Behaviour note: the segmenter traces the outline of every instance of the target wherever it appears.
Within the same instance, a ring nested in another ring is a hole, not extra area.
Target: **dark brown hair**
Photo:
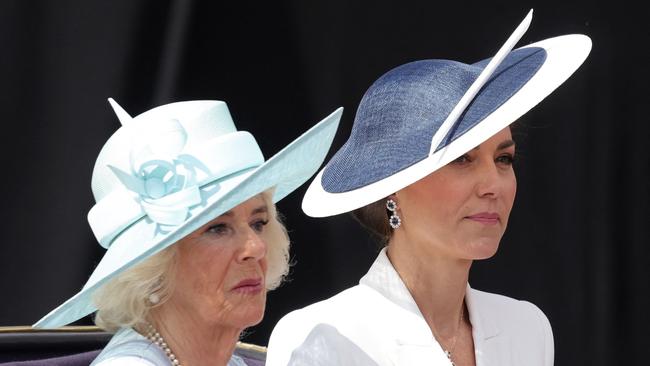
[[[353,218],[357,221],[374,236],[376,236],[381,246],[386,246],[393,233],[393,229],[389,226],[388,218],[390,217],[389,212],[385,207],[387,198],[383,198],[375,202],[355,210],[351,212]]]

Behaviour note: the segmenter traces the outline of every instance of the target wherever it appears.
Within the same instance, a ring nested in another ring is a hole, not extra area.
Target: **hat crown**
[[[123,183],[119,180],[111,167],[117,168],[125,172],[131,172],[135,150],[158,138],[160,144],[168,144],[178,141],[178,135],[185,135],[185,140],[180,147],[181,151],[186,147],[200,146],[217,137],[232,133],[237,131],[225,102],[221,101],[187,101],[173,103],[157,107],[147,111],[135,117],[128,123],[124,123],[108,140],[100,151],[93,170],[91,185],[95,201],[99,202],[117,188],[123,187]],[[151,137],[152,132],[156,135]]]
[[[397,67],[387,72],[371,85],[360,102],[351,134],[357,142],[363,144],[384,142],[387,136],[395,137],[409,135],[414,132],[432,137],[436,130],[432,122],[442,122],[475,79],[481,72],[482,68],[451,60],[431,59],[411,62]],[[424,150],[428,149],[429,145],[420,147]]]
[[[480,73],[483,68],[450,60],[431,59],[411,62],[392,69],[375,81],[364,94],[357,111],[350,136],[344,147],[335,155],[326,168],[323,177],[323,185],[329,192],[339,192],[353,189],[367,181],[376,181],[389,175],[382,167],[390,166],[396,170],[400,170],[426,157],[429,151],[432,137],[453,108]],[[374,153],[369,155],[349,152],[362,150]],[[372,160],[371,164],[358,162],[365,159],[364,156]],[[341,176],[349,177],[359,175],[347,182]],[[358,169],[365,164],[369,169]]]

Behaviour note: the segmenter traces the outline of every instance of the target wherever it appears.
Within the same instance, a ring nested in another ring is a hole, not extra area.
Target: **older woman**
[[[122,125],[107,142],[100,153],[93,172],[92,185],[96,203],[87,216],[99,243],[108,249],[87,283],[79,293],[39,321],[35,326],[45,328],[63,326],[97,310],[95,321],[98,325],[116,333],[93,365],[244,365],[244,360],[232,354],[242,330],[260,322],[263,316],[267,291],[278,286],[287,270],[289,240],[273,205],[306,181],[321,164],[333,138],[341,112],[337,111],[265,162],[253,135],[236,130],[225,103],[218,101],[194,101],[174,103],[158,107],[132,118],[112,100],[110,101]]]
[[[467,285],[472,261],[494,256],[506,227],[516,192],[516,181],[512,163],[515,156],[515,145],[508,125],[538,103],[572,74],[588,55],[592,43],[586,36],[574,35],[553,38],[511,51],[531,21],[531,12],[494,58],[470,65],[448,60],[416,61],[393,69],[377,80],[366,93],[359,106],[350,138],[315,179],[304,198],[303,209],[311,216],[327,216],[352,210],[362,224],[378,234],[386,245],[360,284],[329,299],[288,314],[276,325],[269,343],[266,365],[531,365],[553,365],[554,349],[551,328],[545,315],[533,304],[475,290]]]

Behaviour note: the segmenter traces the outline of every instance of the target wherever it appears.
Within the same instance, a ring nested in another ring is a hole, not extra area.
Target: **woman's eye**
[[[219,235],[224,235],[228,233],[229,229],[230,229],[228,225],[223,223],[221,223],[212,226],[208,228],[208,232]]]
[[[506,165],[511,165],[514,163],[515,159],[514,155],[508,154],[503,154],[505,155],[498,156],[496,160],[497,160],[498,163]]]
[[[268,223],[268,220],[255,220],[251,225],[251,226],[254,230],[258,232],[262,232],[264,229],[264,225],[265,227]]]
[[[462,164],[471,162],[469,155],[465,154],[452,161],[452,163],[457,164]]]

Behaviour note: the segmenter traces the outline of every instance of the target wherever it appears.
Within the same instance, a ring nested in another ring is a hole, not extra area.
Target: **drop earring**
[[[386,209],[390,211],[391,215],[389,219],[388,218],[389,225],[394,229],[398,229],[401,225],[401,219],[397,213],[397,203],[392,199],[388,199],[386,203]]]

